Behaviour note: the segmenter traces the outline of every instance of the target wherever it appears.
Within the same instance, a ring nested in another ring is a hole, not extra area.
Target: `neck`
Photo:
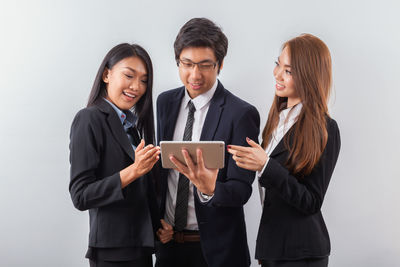
[[[296,105],[301,102],[300,98],[288,98],[287,103],[287,108],[290,108]]]

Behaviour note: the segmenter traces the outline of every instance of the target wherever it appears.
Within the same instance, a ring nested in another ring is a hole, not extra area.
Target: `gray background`
[[[155,68],[154,98],[162,91],[181,85],[174,60],[173,42],[180,27],[190,18],[204,16],[221,25],[229,40],[229,49],[220,78],[226,88],[257,107],[261,115],[263,128],[274,91],[273,67],[281,45],[286,40],[304,32],[315,34],[328,44],[333,57],[334,91],[330,104],[332,116],[338,121],[342,137],[342,151],[323,206],[323,212],[331,235],[332,247],[330,266],[400,266],[399,161],[399,140],[400,132],[398,111],[400,62],[399,1],[250,1],[246,2],[220,1],[95,1],[1,1],[0,14],[0,86],[1,90],[0,105],[0,214],[0,266],[89,266],[83,256],[87,246],[88,214],[74,209],[68,193],[69,170],[68,151],[70,124],[76,112],[85,105],[96,72],[107,51],[119,42],[137,42],[146,48],[152,57]],[[254,183],[253,195],[245,207],[250,250],[253,259],[260,212],[258,191]],[[258,266],[254,259],[252,266]]]

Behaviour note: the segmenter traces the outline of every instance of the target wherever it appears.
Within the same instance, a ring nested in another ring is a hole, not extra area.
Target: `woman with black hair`
[[[152,168],[159,159],[160,149],[154,145],[154,124],[152,100],[152,91],[153,73],[151,59],[145,50],[140,45],[123,43],[113,47],[105,57],[99,69],[91,91],[87,107],[78,112],[72,123],[70,137],[70,149],[71,177],[69,189],[74,206],[80,210],[89,210],[90,223],[89,246],[86,256],[90,262],[90,266],[152,266],[152,255],[154,248],[154,232],[161,227],[153,184],[154,172]]]

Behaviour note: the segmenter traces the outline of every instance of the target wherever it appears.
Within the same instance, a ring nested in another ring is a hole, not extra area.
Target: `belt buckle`
[[[184,240],[184,233],[182,232],[175,232],[174,235],[174,240],[178,243],[182,243],[186,242]]]

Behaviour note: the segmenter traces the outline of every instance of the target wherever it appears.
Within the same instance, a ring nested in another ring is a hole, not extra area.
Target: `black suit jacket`
[[[198,198],[196,188],[194,190],[196,215],[200,231],[201,243],[205,258],[209,266],[213,267],[230,266],[250,266],[250,261],[247,240],[243,206],[248,200],[252,191],[252,183],[254,179],[254,173],[237,167],[230,154],[226,152],[225,157],[225,168],[219,170],[214,197],[206,204],[200,202]],[[201,135],[201,140],[214,140],[223,141],[228,144],[246,145],[246,137],[257,140],[259,132],[259,113],[254,107],[235,96],[225,89],[219,81],[218,85],[210,104]],[[179,109],[186,88],[182,87],[159,94],[157,102],[158,141],[172,140]],[[161,196],[160,203],[161,213],[164,217],[168,170],[162,168],[160,180]]]
[[[260,260],[287,260],[328,256],[330,252],[330,239],[321,212],[322,203],[338,158],[340,147],[340,136],[337,124],[333,119],[327,117],[328,140],[324,151],[319,161],[312,171],[310,175],[298,179],[289,172],[285,165],[288,155],[288,151],[285,147],[283,138],[272,153],[268,163],[259,181],[262,186],[266,188],[266,193],[256,246],[256,258]]]
[[[71,168],[69,189],[74,206],[80,210],[89,210],[90,223],[89,246],[101,248],[136,247],[154,247],[154,230],[159,227],[159,216],[155,193],[152,181],[146,175],[137,179],[122,190],[119,172],[134,162],[134,151],[120,121],[117,114],[110,104],[102,100],[96,105],[79,111],[73,121],[70,136],[70,158]]]

